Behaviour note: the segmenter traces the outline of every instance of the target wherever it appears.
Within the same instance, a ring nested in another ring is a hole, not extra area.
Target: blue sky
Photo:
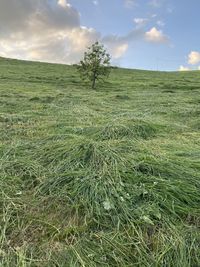
[[[146,23],[142,25],[147,31],[153,27],[160,30],[169,37],[169,42],[163,43],[148,43],[141,40],[133,40],[129,43],[129,47],[127,51],[119,61],[122,66],[134,68],[172,70],[176,70],[182,65],[193,68],[197,66],[191,66],[187,61],[188,54],[192,51],[200,51],[200,36],[199,32],[200,24],[200,0],[179,0],[173,1],[169,0],[163,1],[140,0],[136,1],[112,0],[103,0],[93,1],[87,0],[83,1],[77,0],[72,0],[69,2],[81,12],[81,23],[88,27],[93,27],[104,35],[114,34],[119,35],[125,35],[135,27],[138,25],[133,20],[138,18],[145,19]]]
[[[12,0],[0,0],[0,56],[16,58],[69,64],[78,62],[82,56],[86,48],[95,41],[98,40],[104,44],[109,52],[112,56],[112,64],[124,67],[131,68],[158,70],[193,70],[200,69],[200,36],[199,32],[200,24],[200,0],[94,0],[22,0],[18,1]]]

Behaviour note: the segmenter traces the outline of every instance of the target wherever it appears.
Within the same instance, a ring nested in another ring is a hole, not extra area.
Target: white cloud
[[[30,0],[22,0],[18,1],[14,0],[0,0],[0,21],[1,29],[0,36],[8,36],[12,34],[21,33],[22,35],[25,30],[27,34],[32,32],[36,33],[42,31],[44,34],[46,30],[61,29],[71,28],[76,27],[80,25],[80,16],[77,10],[67,3],[67,1],[61,0],[55,0],[54,6],[51,6],[50,1]]]
[[[161,6],[163,2],[163,0],[151,0],[149,4],[152,6],[157,8]]]
[[[179,68],[179,71],[190,71],[190,68],[186,67],[181,65]]]
[[[66,0],[55,0],[54,3],[49,1],[31,0],[22,0],[18,1],[12,0],[0,0],[0,23],[1,27],[0,38],[0,54],[7,57],[13,57],[22,59],[46,61],[51,62],[72,63],[80,57],[86,45],[90,44],[94,40],[98,38],[99,34],[93,30],[80,27],[80,16],[77,10],[72,7]],[[80,41],[82,41],[82,46],[80,45]],[[15,10],[15,12],[11,12],[11,10]]]
[[[122,57],[126,52],[128,48],[128,45],[129,44],[125,43],[121,45],[116,45],[113,47],[112,48],[112,56],[114,59],[118,59]]]
[[[189,55],[188,56],[188,64],[195,65],[199,63],[200,63],[200,52],[195,51],[191,51]]]
[[[0,25],[1,29],[0,34],[0,55],[5,57],[52,62],[59,63],[75,63],[79,61],[87,47],[97,40],[105,44],[113,59],[118,59],[124,55],[128,48],[128,42],[133,39],[137,38],[138,32],[131,31],[128,35],[122,37],[109,35],[106,37],[102,37],[102,35],[94,29],[81,26],[80,21],[80,15],[78,11],[69,4],[67,0],[52,0],[52,2],[44,0],[22,0],[18,1],[14,0],[0,0]],[[14,9],[15,13],[10,12]]]
[[[134,21],[138,26],[142,26],[146,24],[148,21],[148,19],[146,18],[135,18]]]
[[[147,41],[157,43],[164,43],[169,41],[169,38],[164,34],[163,33],[161,30],[157,30],[157,29],[158,28],[154,27],[152,28],[148,31],[145,33],[145,37]]]
[[[166,10],[164,11],[170,14],[173,13],[174,7],[172,4],[173,0],[170,4],[170,1],[168,0],[150,0],[149,3],[150,6],[157,9],[162,8],[163,8]]]
[[[162,20],[159,20],[156,22],[158,26],[162,27],[166,25],[165,24]]]
[[[122,36],[114,35],[109,35],[102,38],[101,40],[106,46],[114,59],[118,59],[123,56],[126,52],[128,48],[130,43],[136,42],[138,40],[143,40],[144,38],[144,33],[143,29],[139,28],[135,28],[126,35]]]
[[[135,0],[124,0],[125,7],[127,8],[131,8],[135,6],[137,6],[137,1]]]
[[[200,66],[198,66],[198,70],[200,70]]]

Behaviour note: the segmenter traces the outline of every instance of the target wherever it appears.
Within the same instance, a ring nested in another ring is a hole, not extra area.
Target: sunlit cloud
[[[179,71],[190,71],[190,68],[186,67],[182,65],[179,67]]]
[[[195,65],[199,63],[200,63],[200,52],[195,51],[191,51],[189,55],[188,56],[188,64]]]
[[[160,29],[159,31],[156,27],[151,28],[149,31],[148,30],[145,34],[145,37],[147,41],[157,43],[165,43],[169,41],[168,35],[167,37],[164,33],[163,35],[163,33]]]

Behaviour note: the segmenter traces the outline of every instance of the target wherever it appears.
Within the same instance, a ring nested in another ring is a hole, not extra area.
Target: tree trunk
[[[95,89],[96,78],[95,74],[92,81],[92,89]]]

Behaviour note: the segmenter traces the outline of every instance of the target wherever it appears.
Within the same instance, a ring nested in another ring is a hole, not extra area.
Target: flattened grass
[[[172,73],[152,72],[121,69],[113,69],[110,80],[95,91],[91,91],[87,86],[81,82],[72,66],[56,65],[0,59],[0,222],[0,265],[4,267],[67,266],[73,267],[134,266],[156,267],[165,266],[195,267],[200,265],[199,233],[200,221],[200,136],[198,124],[200,79],[198,72]]]

